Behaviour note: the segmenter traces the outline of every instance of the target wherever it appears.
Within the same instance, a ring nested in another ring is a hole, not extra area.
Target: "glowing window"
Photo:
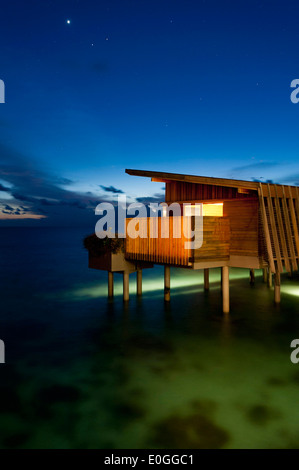
[[[216,203],[212,204],[203,204],[203,215],[206,216],[213,216],[222,217],[223,215],[223,203]]]
[[[202,206],[203,216],[207,216],[222,217],[223,215],[223,203],[203,203]],[[185,216],[191,216],[195,215],[195,205],[185,206]]]

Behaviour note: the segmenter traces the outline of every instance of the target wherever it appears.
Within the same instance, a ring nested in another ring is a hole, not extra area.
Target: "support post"
[[[281,298],[280,293],[280,273],[278,270],[275,272],[274,279],[274,297],[275,303],[280,303]]]
[[[170,301],[170,266],[166,265],[164,267],[164,300],[166,301]]]
[[[114,277],[113,272],[108,271],[108,298],[113,298],[114,292]]]
[[[209,290],[209,270],[210,269],[206,268],[204,270],[204,290]]]
[[[139,269],[138,267],[137,272],[137,295],[140,296],[142,295],[142,269]]]
[[[250,269],[250,284],[253,285],[255,284],[255,273],[254,269]]]
[[[229,266],[225,266],[221,268],[222,276],[222,291],[223,309],[223,313],[229,313]]]
[[[267,276],[268,278],[267,273],[267,268],[263,268],[263,282],[266,283],[267,283]]]
[[[125,302],[129,301],[129,272],[124,271],[123,274],[123,301]]]
[[[271,288],[272,286],[272,272],[270,267],[268,267],[268,287]]]

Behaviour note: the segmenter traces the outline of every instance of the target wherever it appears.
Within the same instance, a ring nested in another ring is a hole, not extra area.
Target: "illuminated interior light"
[[[223,203],[204,203],[202,204],[203,212],[203,216],[207,216],[222,217],[223,215]],[[184,215],[187,216],[191,216],[195,215],[195,205],[185,206],[185,211]]]
[[[203,204],[203,215],[206,216],[213,216],[222,217],[223,215],[223,203],[216,203],[212,204]]]

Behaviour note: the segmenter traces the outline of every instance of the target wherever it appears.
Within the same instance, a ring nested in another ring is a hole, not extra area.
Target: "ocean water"
[[[299,336],[299,276],[282,276],[282,304],[278,307],[273,304],[273,291],[262,282],[261,272],[256,272],[256,285],[250,286],[248,270],[231,269],[231,314],[224,316],[221,312],[220,269],[211,270],[209,293],[203,291],[203,273],[177,269],[171,269],[171,303],[165,306],[163,298],[163,267],[143,270],[143,295],[140,299],[135,296],[135,274],[130,275],[130,303],[126,306],[122,305],[122,277],[115,274],[115,297],[113,301],[107,300],[107,272],[88,269],[87,253],[83,248],[82,239],[91,229],[1,228],[0,233],[0,338],[5,342],[6,364],[0,364],[0,448],[281,448],[299,448],[299,365],[290,361],[290,342]]]

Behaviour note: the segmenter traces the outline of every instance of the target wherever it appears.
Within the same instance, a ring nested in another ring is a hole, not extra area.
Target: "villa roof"
[[[262,185],[263,192],[267,192],[269,187],[272,196],[275,196],[274,192],[276,187],[280,197],[282,196],[283,188],[287,188],[287,192],[286,197],[290,196],[288,195],[290,190],[293,198],[297,197],[297,187],[295,186],[283,185],[271,183],[255,181],[251,181],[203,176],[182,174],[165,172],[130,169],[125,169],[126,173],[130,175],[144,177],[149,177],[152,181],[161,182],[180,182],[211,185],[230,187],[254,190],[258,191]]]

